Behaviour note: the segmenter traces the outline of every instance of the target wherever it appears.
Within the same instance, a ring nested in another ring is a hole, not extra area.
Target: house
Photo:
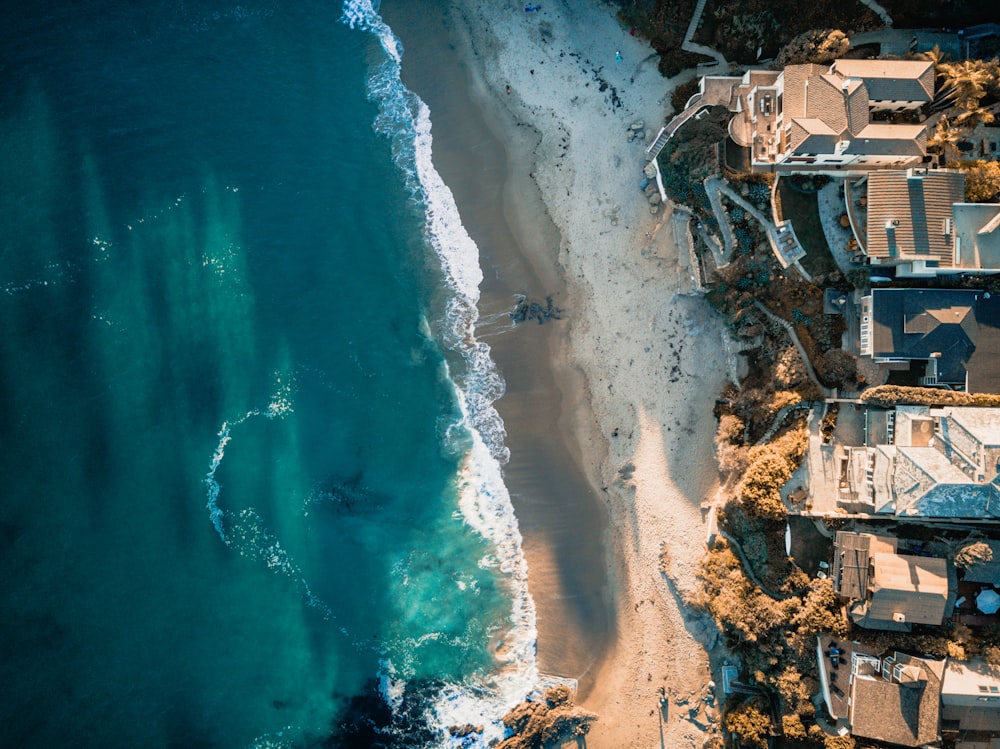
[[[865,172],[873,169],[900,168],[921,163],[926,155],[926,128],[920,123],[892,124],[875,119],[874,114],[917,110],[933,101],[935,77],[931,61],[879,60],[837,60],[828,65],[807,64],[786,66],[780,73],[752,71],[741,77],[714,77],[702,81],[702,91],[730,84],[729,110],[734,113],[729,130],[733,141],[749,150],[752,169],[759,172],[783,172],[840,170]]]
[[[913,624],[939,625],[952,610],[957,582],[952,582],[947,559],[912,556],[897,553],[897,539],[870,534],[839,531],[835,538],[831,579],[836,594],[850,601],[847,608],[849,617],[860,626],[871,629],[910,631]]]
[[[825,634],[818,637],[817,654],[822,695],[831,717],[855,736],[907,747],[923,747],[936,744],[939,738],[942,678],[946,662],[894,652],[888,655],[879,656],[857,643],[837,641]]]
[[[949,659],[944,671],[941,690],[942,730],[996,732],[1000,731],[1000,672],[979,659],[966,662]]]
[[[910,289],[876,288],[860,302],[859,354],[880,363],[909,365],[913,361],[926,362],[926,374],[921,380],[922,386],[946,386],[952,389],[974,392],[1000,393],[1000,298],[979,290],[947,289]]]
[[[860,185],[849,185],[845,198],[856,240],[872,266],[893,267],[896,277],[929,277],[960,273],[991,274],[1000,272],[1000,204],[965,204],[965,174],[957,170],[912,167],[906,170],[890,170],[873,172],[864,178],[865,210],[860,212],[852,203]]]
[[[845,448],[847,485],[840,502],[861,513],[937,519],[998,520],[1000,516],[1000,409],[988,408],[901,406],[888,414],[888,443]]]

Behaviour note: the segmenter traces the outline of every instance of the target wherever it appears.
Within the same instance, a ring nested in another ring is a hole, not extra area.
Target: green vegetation
[[[703,184],[704,179],[718,172],[718,161],[717,144],[725,138],[729,114],[727,108],[714,106],[706,109],[699,119],[693,118],[687,121],[667,144],[658,157],[665,190],[672,200],[692,208],[699,213],[704,221],[714,224],[714,220]]]

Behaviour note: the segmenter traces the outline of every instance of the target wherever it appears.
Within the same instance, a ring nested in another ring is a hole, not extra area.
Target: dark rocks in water
[[[544,305],[536,301],[530,301],[524,296],[519,296],[518,301],[510,315],[511,319],[516,323],[522,323],[531,320],[536,320],[540,326],[548,319],[561,320],[562,308],[555,307],[551,296],[547,296]]]
[[[542,698],[522,702],[503,718],[504,725],[514,734],[498,744],[496,749],[538,749],[542,747],[559,746],[567,742],[577,740],[587,735],[591,726],[598,718],[596,714],[575,706],[569,687],[557,686],[546,690]]]
[[[471,724],[465,724],[463,725],[454,725],[449,727],[448,731],[451,736],[457,738],[465,738],[475,734],[481,734],[484,729],[483,725],[474,726]]]
[[[408,683],[401,703],[395,713],[384,700],[379,690],[379,682],[375,679],[370,679],[361,693],[349,698],[339,720],[331,728],[330,735],[320,744],[327,749],[414,749],[433,745],[438,737],[428,724],[425,716],[429,701],[435,697],[443,686],[441,682],[428,680]]]

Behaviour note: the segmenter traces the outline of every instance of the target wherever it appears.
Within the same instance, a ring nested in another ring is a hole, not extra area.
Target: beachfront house
[[[822,696],[828,712],[838,728],[845,729],[855,736],[907,747],[923,747],[936,745],[939,739],[942,679],[946,662],[894,652],[880,656],[856,642],[840,641],[823,634],[818,638],[817,659]]]
[[[747,150],[753,172],[799,172],[836,171],[862,173],[878,169],[898,169],[922,163],[926,158],[927,134],[920,111],[934,99],[935,75],[931,61],[886,60],[837,60],[830,64],[787,65],[781,72],[750,71],[741,77],[709,77],[702,79],[701,92],[728,90],[728,97],[722,97],[733,114],[728,131],[734,142]],[[907,122],[888,122],[889,114],[913,111]]]
[[[887,414],[885,433],[872,437],[886,441],[864,446],[846,446],[842,471],[846,485],[841,491],[840,504],[855,513],[941,520],[959,519],[985,521],[1000,521],[1000,409],[991,408],[900,406]]]
[[[879,363],[888,363],[891,369],[909,369],[915,360],[927,367],[919,385],[975,392],[1000,393],[1000,297],[979,290],[875,288],[863,298],[859,307],[860,321],[859,353]]]
[[[957,170],[921,167],[873,172],[854,182],[847,180],[845,186],[845,202],[852,230],[859,247],[874,271],[882,267],[892,267],[896,277],[931,277],[958,273],[987,275],[1000,272],[1000,204],[965,204],[965,174]]]
[[[897,539],[873,534],[840,531],[836,534],[830,575],[836,595],[848,600],[847,610],[850,617],[859,626],[871,629],[899,631],[910,631],[913,624],[940,625],[953,608],[957,586],[954,571],[946,559],[899,554]]]
[[[966,662],[949,659],[944,670],[941,692],[942,710],[942,732],[946,735],[951,732],[1000,732],[1000,672],[981,660],[974,660]]]

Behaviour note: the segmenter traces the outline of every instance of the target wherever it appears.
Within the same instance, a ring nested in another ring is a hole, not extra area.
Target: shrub
[[[717,432],[717,439],[719,442],[724,441],[734,444],[741,444],[744,438],[745,424],[738,416],[731,414],[724,414],[720,417]]]
[[[824,735],[824,745],[825,749],[855,749],[856,743],[854,739],[850,736],[838,736]]]
[[[779,353],[774,370],[774,380],[781,387],[786,389],[795,387],[808,379],[808,374],[798,350],[793,346],[787,346]]]
[[[806,730],[803,724],[800,716],[796,713],[788,714],[782,716],[782,727],[783,733],[787,738],[795,740],[805,739],[807,736]]]
[[[841,349],[831,349],[817,357],[815,364],[817,377],[825,384],[831,387],[838,387],[856,382],[858,374],[857,369],[857,359],[850,353]]]
[[[729,713],[726,717],[725,724],[727,729],[738,736],[741,744],[763,748],[767,746],[767,738],[771,726],[770,719],[765,709],[759,706],[755,700],[744,704]]]
[[[862,393],[860,399],[869,405],[892,408],[898,405],[919,405],[935,407],[950,406],[1000,407],[1000,394],[972,393],[925,388],[890,385],[883,385],[870,388]]]
[[[820,633],[826,632],[839,636],[845,635],[847,628],[846,622],[840,614],[840,605],[834,593],[831,580],[815,578],[809,584],[810,589],[803,600],[803,605],[790,622],[795,626],[800,637],[811,638]]]
[[[780,497],[780,490],[791,476],[791,470],[786,459],[769,445],[751,448],[749,457],[750,463],[744,475],[740,496],[743,509],[749,517],[780,520],[786,516],[786,509]]]

